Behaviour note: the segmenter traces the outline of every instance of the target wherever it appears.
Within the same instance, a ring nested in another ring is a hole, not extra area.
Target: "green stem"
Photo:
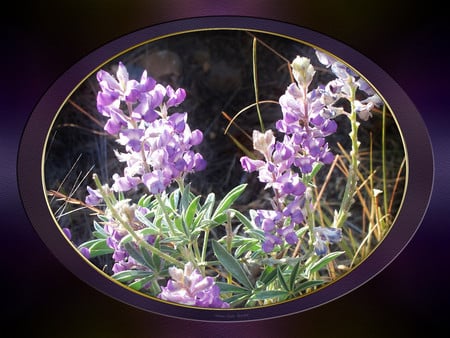
[[[386,176],[387,176],[386,161],[386,145],[385,141],[386,133],[385,129],[386,127],[386,107],[384,104],[382,112],[382,167],[383,183],[383,187],[384,209],[384,214],[388,214],[389,211],[388,206],[387,183]]]
[[[178,261],[174,258],[164,253],[150,244],[139,236],[129,224],[124,220],[122,218],[116,210],[115,211],[114,205],[111,200],[108,193],[105,190],[96,174],[94,174],[93,178],[98,189],[104,200],[107,207],[111,213],[114,218],[122,225],[133,238],[138,245],[148,250],[153,254],[157,255],[167,261],[180,267],[184,267],[183,263]]]
[[[204,232],[203,246],[202,248],[201,261],[203,267],[203,264],[206,260],[207,249],[208,247],[209,233],[209,229],[206,229]]]
[[[157,195],[154,195],[163,212],[164,217],[171,233],[169,234],[172,236],[176,235],[175,234],[175,230],[172,223],[170,218],[166,210],[166,207],[164,202],[159,194],[155,194]]]
[[[261,130],[264,134],[265,130],[259,105],[258,81],[257,76],[257,60],[256,62],[257,54],[257,39],[253,38],[252,54],[253,60],[252,58],[253,64],[253,78],[255,95],[255,99],[256,107],[260,125]]]
[[[348,170],[348,175],[344,194],[337,217],[335,217],[334,226],[337,228],[342,227],[348,217],[349,211],[354,201],[353,197],[357,189],[357,185],[358,177],[357,172],[359,164],[359,148],[358,133],[359,123],[357,120],[357,114],[354,105],[356,90],[356,88],[352,88],[352,92],[350,101],[351,105],[351,112],[349,116],[351,127],[349,135],[351,139],[352,148],[350,152],[350,164]]]

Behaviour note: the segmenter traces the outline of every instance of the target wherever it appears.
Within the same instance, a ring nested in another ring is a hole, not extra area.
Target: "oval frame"
[[[18,184],[23,206],[33,226],[50,251],[76,276],[99,291],[120,301],[143,310],[173,317],[195,320],[223,322],[250,321],[279,317],[301,312],[324,304],[348,293],[365,283],[378,274],[397,257],[415,234],[427,209],[432,190],[434,169],[432,149],[427,130],[419,112],[406,94],[391,77],[367,57],[338,41],[314,31],[295,25],[263,18],[226,16],[211,16],[177,20],[156,25],[131,33],[106,44],[85,57],[65,72],[48,90],[31,113],[23,132],[19,148],[17,168]],[[77,85],[109,59],[147,41],[186,31],[217,28],[258,30],[284,36],[311,44],[341,58],[364,75],[379,92],[392,109],[402,135],[407,159],[406,193],[394,224],[387,235],[369,256],[349,273],[319,291],[294,300],[260,308],[222,310],[197,308],[174,305],[145,297],[104,276],[87,264],[85,259],[70,245],[60,229],[56,226],[47,204],[43,181],[43,165],[42,157],[48,132],[51,127],[56,113]]]

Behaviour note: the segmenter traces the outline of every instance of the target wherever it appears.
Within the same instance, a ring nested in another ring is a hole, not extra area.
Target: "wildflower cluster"
[[[266,188],[274,189],[273,210],[258,210],[254,222],[265,231],[264,251],[271,252],[275,245],[282,245],[285,241],[292,246],[299,241],[295,231],[305,218],[305,208],[307,204],[305,176],[312,172],[314,166],[318,164],[328,164],[332,162],[334,157],[329,148],[325,138],[335,132],[337,128],[336,122],[331,119],[334,115],[325,103],[326,92],[320,89],[308,90],[315,73],[314,67],[310,63],[309,59],[298,56],[292,63],[293,74],[296,82],[289,85],[285,93],[279,100],[284,117],[275,123],[278,131],[284,133],[283,141],[276,141],[272,130],[268,130],[263,134],[257,131],[253,133],[253,147],[264,156],[264,160],[255,160],[243,156],[240,163],[247,172],[259,171],[259,181],[266,183]]]
[[[309,90],[316,71],[308,58],[297,56],[291,64],[293,77],[295,81],[288,86],[285,94],[280,97],[279,102],[284,117],[275,123],[278,132],[284,135],[281,141],[277,141],[272,130],[262,133],[258,131],[253,131],[253,148],[262,155],[264,159],[252,159],[247,156],[241,157],[241,165],[246,172],[258,171],[260,181],[266,183],[265,188],[272,188],[274,192],[273,203],[273,210],[257,210],[254,220],[256,225],[264,231],[265,237],[263,248],[266,253],[274,250],[275,245],[295,245],[299,241],[296,231],[305,220],[307,214],[311,212],[310,207],[311,202],[307,192],[310,175],[315,167],[332,163],[334,156],[327,144],[326,137],[336,132],[337,128],[334,116],[345,113],[344,108],[335,106],[339,99],[346,99],[352,104],[352,111],[347,113],[355,120],[356,114],[363,120],[367,120],[373,107],[382,102],[370,86],[350,69],[340,62],[319,51],[315,51],[319,61],[332,71],[337,78],[325,84]],[[337,227],[324,229],[311,227],[310,231],[316,253],[321,256],[327,252],[326,243],[338,243],[342,239],[341,229]],[[359,101],[355,96],[358,89],[366,93],[366,99]],[[358,123],[353,120],[355,128],[350,135],[355,142]],[[357,157],[357,146],[352,155]]]
[[[117,142],[125,147],[126,153],[115,152],[119,161],[127,163],[122,175],[113,174],[114,183],[112,187],[115,191],[128,191],[134,188],[140,183],[144,183],[151,194],[160,194],[174,181],[180,179],[187,173],[201,170],[205,168],[205,162],[201,154],[193,152],[190,148],[201,143],[203,136],[200,130],[191,131],[187,122],[187,113],[176,113],[169,115],[168,110],[172,107],[176,107],[184,101],[186,94],[185,90],[181,88],[175,90],[169,85],[165,87],[159,84],[144,71],[139,82],[130,79],[125,66],[119,62],[116,79],[107,72],[102,70],[98,72],[97,77],[101,89],[97,97],[97,107],[100,113],[109,118],[104,128],[109,133],[117,136]]]
[[[104,128],[108,133],[115,136],[117,142],[124,147],[125,152],[115,151],[118,161],[127,163],[121,176],[117,172],[111,177],[114,181],[111,187],[97,183],[97,189],[87,186],[88,195],[85,200],[86,204],[94,206],[104,201],[107,207],[101,218],[103,222],[103,228],[99,230],[107,246],[111,250],[114,263],[112,270],[115,277],[126,271],[141,271],[153,274],[152,269],[130,253],[139,251],[142,244],[153,249],[157,235],[155,231],[143,232],[151,212],[148,208],[132,203],[130,199],[117,200],[113,192],[123,193],[132,190],[143,183],[151,195],[161,196],[172,183],[176,181],[181,185],[186,174],[205,169],[206,163],[201,154],[190,149],[202,142],[203,134],[198,130],[191,130],[187,122],[187,113],[169,113],[169,109],[180,105],[186,97],[186,91],[181,88],[175,90],[169,85],[165,87],[159,84],[144,71],[139,82],[130,78],[126,67],[120,61],[115,77],[103,70],[98,71],[97,78],[101,89],[97,96],[97,107],[99,112],[108,118]],[[161,287],[159,298],[184,304],[208,307],[225,307],[229,305],[220,300],[220,292],[212,277],[204,277],[189,261],[185,266],[184,272],[173,266],[168,271],[173,280],[169,280],[167,287]],[[164,258],[169,256],[155,248],[150,252],[155,252]],[[82,252],[86,252],[86,246],[82,246]]]
[[[251,210],[249,217],[231,207],[247,186],[243,183],[229,191],[221,201],[216,201],[214,193],[203,196],[196,196],[184,182],[187,175],[205,169],[206,161],[194,148],[203,141],[203,132],[189,127],[188,114],[172,111],[186,99],[186,90],[159,84],[144,71],[139,80],[131,79],[124,64],[119,63],[115,77],[102,69],[96,74],[100,89],[97,96],[97,110],[107,119],[104,128],[122,148],[114,151],[118,161],[125,164],[122,173],[113,173],[110,184],[102,184],[98,176],[94,175],[95,187],[87,186],[86,205],[99,207],[99,223],[94,222],[94,239],[80,245],[80,251],[88,258],[109,253],[113,261],[112,277],[134,289],[166,301],[197,307],[222,308],[268,304],[297,296],[323,283],[318,271],[344,252],[330,252],[328,244],[342,241],[342,222],[347,215],[351,196],[344,200],[333,226],[317,226],[314,222],[314,205],[311,192],[313,179],[322,166],[332,163],[335,157],[326,139],[339,129],[334,117],[340,114],[346,114],[352,123],[352,167],[358,167],[357,115],[363,120],[369,118],[371,109],[380,102],[368,84],[341,63],[317,51],[317,58],[337,76],[326,84],[311,88],[316,71],[308,58],[297,56],[291,64],[294,80],[279,99],[282,116],[275,124],[276,130],[253,131],[253,146],[256,157],[244,156],[239,160],[244,171],[258,173],[259,181],[272,191],[271,208]],[[348,196],[355,192],[356,174],[349,169]],[[350,103],[350,112],[338,105],[342,98]],[[304,255],[300,256],[297,249],[306,237]],[[356,90],[365,92],[364,100],[356,100]],[[259,273],[251,276],[250,267]],[[146,192],[140,195],[138,187]]]

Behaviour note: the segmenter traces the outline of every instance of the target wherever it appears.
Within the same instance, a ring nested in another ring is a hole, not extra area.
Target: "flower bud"
[[[308,87],[312,80],[315,73],[314,67],[311,64],[309,58],[297,56],[292,63],[293,75],[300,87]]]

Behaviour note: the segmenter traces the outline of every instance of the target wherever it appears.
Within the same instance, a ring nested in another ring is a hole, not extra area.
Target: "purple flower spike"
[[[203,133],[198,130],[191,131],[187,121],[187,112],[169,114],[168,108],[177,106],[185,100],[186,92],[183,88],[174,89],[170,86],[163,86],[147,75],[146,70],[142,74],[140,80],[130,79],[128,71],[123,63],[119,63],[115,77],[103,70],[97,72],[97,77],[101,90],[97,96],[97,106],[100,113],[108,118],[104,128],[108,133],[115,136],[117,143],[125,147],[125,152],[114,150],[118,161],[126,163],[123,175],[115,174],[112,188],[116,191],[128,191],[142,183],[147,186],[152,194],[160,194],[175,181],[183,178],[188,173],[203,170],[206,166],[206,162],[199,153],[194,152],[191,148],[200,144],[203,139]],[[90,193],[88,200],[95,202],[95,196]]]
[[[203,277],[198,270],[194,268],[192,261],[185,264],[184,270],[173,267],[169,267],[169,273],[171,277],[166,286],[161,288],[161,292],[157,298],[181,304],[196,306],[207,308],[230,308],[229,304],[220,299],[220,290],[212,277]]]

